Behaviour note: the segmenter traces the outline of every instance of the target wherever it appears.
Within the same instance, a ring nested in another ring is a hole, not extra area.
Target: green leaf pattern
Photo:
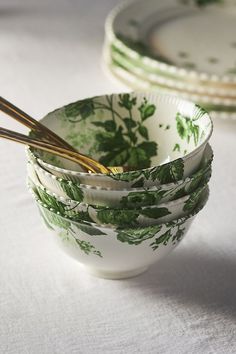
[[[80,240],[76,238],[76,242],[80,248],[85,254],[90,255],[91,253],[98,256],[102,258],[102,255],[100,251],[96,250],[94,246],[89,242],[88,241]]]
[[[64,241],[69,241],[74,240],[76,243],[83,252],[88,255],[92,253],[97,256],[102,257],[101,251],[95,249],[95,248],[90,242],[78,239],[76,234],[73,229],[72,222],[63,218],[55,213],[48,210],[44,207],[43,210],[39,207],[40,213],[47,227],[56,231],[61,230],[58,234]],[[81,224],[77,224],[81,230],[92,235],[105,235],[101,230]]]
[[[162,226],[160,225],[156,225],[148,227],[144,229],[141,228],[133,229],[134,228],[122,230],[117,234],[117,239],[122,242],[126,242],[131,245],[138,245],[148,239],[153,237],[157,233],[161,230]]]
[[[65,181],[67,180],[60,179],[60,185],[62,189],[66,194],[67,196],[73,200],[75,200],[79,202],[82,202],[84,197],[83,194],[83,192],[79,186],[79,183],[76,183],[76,184],[70,181]]]
[[[94,114],[94,106],[93,99],[86,99],[84,100],[69,104],[70,105],[65,106],[65,114],[71,122],[75,123],[87,118]]]
[[[201,116],[205,114],[206,112],[205,110],[201,108],[202,109],[198,109],[196,114],[194,118],[192,119],[191,119],[187,116],[182,115],[179,111],[176,115],[176,122],[177,130],[179,135],[182,140],[186,140],[188,144],[192,138],[194,141],[195,146],[197,146],[199,142],[200,134],[200,128],[198,124],[194,123],[196,121],[201,118]],[[174,150],[178,150],[177,149],[176,147],[180,144],[175,144]],[[196,106],[197,109],[200,106]]]
[[[196,191],[192,193],[186,202],[183,208],[183,210],[190,213],[196,206],[198,203],[202,194],[203,190],[203,188],[201,187],[196,190]]]
[[[153,169],[153,170],[150,174],[150,176],[153,181],[157,179],[163,184],[175,182],[182,179],[184,174],[184,163],[182,159],[177,159],[170,164],[166,164]]]
[[[171,228],[172,226],[168,229],[161,235],[153,241],[150,245],[151,248],[152,246],[153,251],[157,250],[161,244],[162,245],[167,246],[170,241],[174,244],[180,242],[185,232],[185,228],[181,228],[181,223],[177,225],[177,231],[173,232],[173,228]]]
[[[149,244],[153,251],[157,250],[161,246],[167,246],[170,242],[175,245],[177,243],[181,240],[185,232],[183,225],[185,223],[185,219],[181,219],[172,221],[163,225],[156,225],[140,228],[134,228],[118,229],[114,230],[117,240],[123,243],[127,243],[131,245],[137,246],[150,239],[154,240]],[[63,219],[62,217],[43,207],[43,208],[39,206],[40,212],[49,227],[54,229],[56,231],[60,230],[59,235],[65,243],[67,241],[79,246],[80,250],[87,255],[91,255],[92,254],[101,257],[103,257],[100,251],[95,248],[88,240],[83,240],[79,238],[76,229],[79,229],[92,237],[108,236],[100,229],[95,229],[89,225],[81,224],[76,224],[72,221]],[[158,235],[158,237],[154,237]]]
[[[133,112],[138,100],[129,94],[121,94],[119,97],[118,105],[126,110],[127,116],[123,117],[114,109],[112,102],[107,95],[107,104],[102,106],[106,110],[110,111],[113,119],[104,122],[98,121],[92,122],[93,125],[101,128],[96,135],[96,139],[98,142],[98,151],[104,154],[98,159],[102,163],[109,166],[124,165],[134,169],[150,167],[152,157],[157,155],[157,143],[149,141],[148,130],[144,123],[145,120],[154,115],[156,109],[155,105],[151,104],[144,98],[143,102],[137,109],[140,115],[139,120],[133,118]],[[120,119],[120,125],[114,118],[114,115]],[[94,101],[94,109],[96,109],[96,101]]]
[[[124,173],[110,174],[109,177],[115,180],[125,181],[127,182],[134,181],[132,187],[142,187],[145,180],[158,181],[162,184],[170,183],[179,181],[179,180],[183,179],[184,175],[184,160],[180,158],[176,160],[166,164],[155,167],[145,170],[136,171],[132,171],[132,173]],[[149,146],[150,150],[152,148],[151,144],[149,145],[145,141],[145,149]],[[144,144],[143,147],[144,149]]]

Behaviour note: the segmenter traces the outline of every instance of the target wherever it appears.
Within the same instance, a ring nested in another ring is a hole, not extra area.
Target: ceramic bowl
[[[54,156],[35,149],[30,150],[40,165],[58,177],[90,185],[111,187],[115,189],[133,186],[148,186],[154,182],[161,184],[175,182],[189,176],[196,171],[199,166],[206,145],[212,133],[213,126],[210,118],[204,109],[193,103],[173,96],[148,92],[134,92],[128,93],[106,95],[89,98],[75,102],[49,113],[41,122],[58,134],[81,152],[91,156],[107,166],[125,166],[134,170],[115,174],[96,174],[82,172],[77,164]]]
[[[61,179],[46,171],[35,162],[31,160],[31,164],[29,166],[29,175],[33,175],[32,180],[36,173],[36,179],[48,190],[59,196],[67,199],[71,199],[77,202],[81,202],[94,205],[121,208],[128,208],[139,207],[147,205],[164,203],[184,196],[189,193],[193,192],[197,187],[205,183],[210,178],[211,172],[211,165],[213,157],[213,153],[209,143],[206,148],[202,159],[201,168],[191,176],[177,182],[149,187],[133,188],[118,190],[81,184]]]
[[[47,227],[57,235],[56,239],[64,251],[74,258],[91,273],[97,276],[113,279],[120,279],[134,276],[143,272],[151,265],[167,254],[176,247],[185,235],[198,212],[205,206],[210,191],[207,189],[196,209],[188,216],[163,224],[144,227],[120,229],[112,229],[108,227],[95,227],[87,223],[74,222],[51,211],[47,208],[38,200],[37,204]]]
[[[138,225],[145,226],[164,223],[185,216],[193,211],[198,203],[201,197],[205,192],[207,185],[205,184],[196,189],[192,193],[173,201],[157,205],[152,205],[141,207],[116,209],[105,207],[100,207],[74,201],[73,200],[60,197],[44,188],[40,183],[33,182],[29,176],[28,183],[32,190],[36,199],[40,199],[45,206],[55,213],[59,212],[63,216],[72,220],[80,222],[86,221],[98,224],[99,225],[106,225],[110,227],[120,227],[124,228],[128,227],[134,227]]]

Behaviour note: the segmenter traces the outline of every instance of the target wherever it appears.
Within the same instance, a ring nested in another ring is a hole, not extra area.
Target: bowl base
[[[98,270],[94,268],[83,266],[84,269],[90,274],[94,276],[106,279],[111,279],[116,280],[129,278],[137,276],[143,273],[148,270],[148,267],[144,267],[128,271],[108,271]]]

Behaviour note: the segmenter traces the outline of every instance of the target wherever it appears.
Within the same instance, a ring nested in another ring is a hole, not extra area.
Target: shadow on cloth
[[[236,318],[236,259],[231,259],[219,257],[213,257],[201,254],[197,254],[192,251],[184,250],[176,251],[155,265],[151,267],[149,271],[138,277],[129,280],[131,286],[145,289],[145,294],[157,295],[159,297],[174,298],[172,299],[186,305],[194,304],[199,305],[215,312],[224,312]]]
[[[10,5],[8,6],[0,4],[0,18],[4,18],[15,17],[22,15],[24,15],[31,12],[31,9],[28,7],[24,5]]]

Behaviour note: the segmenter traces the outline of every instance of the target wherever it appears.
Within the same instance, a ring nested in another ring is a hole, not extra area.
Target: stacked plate
[[[42,119],[42,123],[58,134],[81,152],[91,156],[107,166],[126,166],[125,172],[107,175],[84,172],[74,163],[34,149],[27,149],[28,162],[28,182],[41,214],[47,226],[55,232],[63,249],[74,257],[96,275],[109,278],[119,278],[132,276],[142,272],[150,265],[169,252],[178,244],[186,233],[193,219],[206,203],[208,196],[208,182],[210,178],[213,153],[208,142],[212,132],[212,122],[204,109],[193,103],[172,96],[143,92],[134,92],[94,97],[75,102],[54,111]]]
[[[112,77],[122,81],[129,87],[136,89],[154,90],[179,96],[196,102],[211,112],[211,116],[236,119],[236,2],[232,0],[167,0],[163,1],[151,0],[129,2],[115,8],[108,17],[106,24],[106,35],[104,49],[105,67]]]

